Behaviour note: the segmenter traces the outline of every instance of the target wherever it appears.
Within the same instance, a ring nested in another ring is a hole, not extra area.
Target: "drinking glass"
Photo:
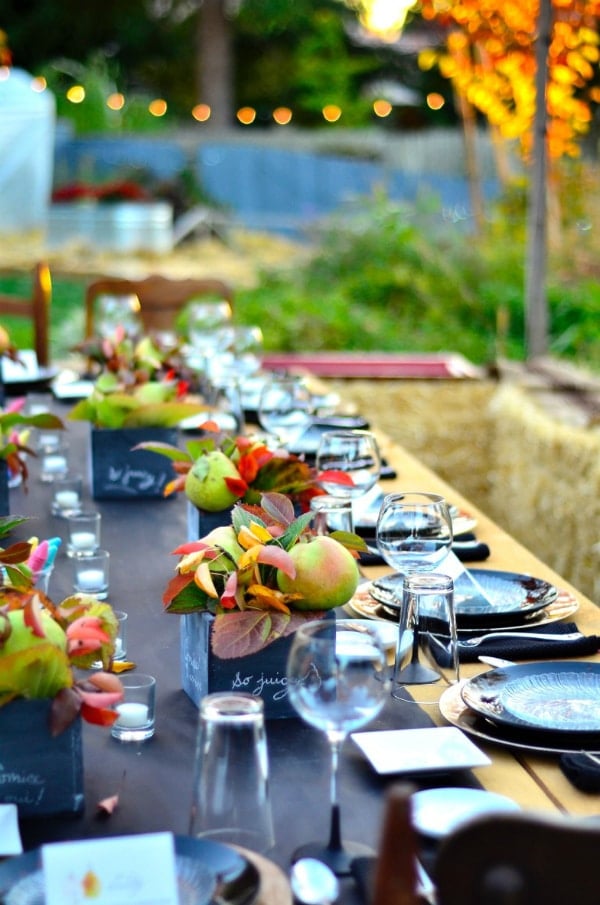
[[[447,501],[439,494],[417,491],[391,493],[385,496],[379,512],[376,529],[376,538],[378,550],[386,563],[403,576],[412,572],[432,571],[438,568],[449,553],[453,539],[452,519]]]
[[[330,495],[353,500],[353,523],[356,519],[356,501],[368,493],[378,481],[381,473],[381,457],[376,437],[370,431],[354,429],[325,432],[320,439],[316,457],[316,464],[321,487]]]
[[[272,435],[280,446],[285,447],[291,446],[310,425],[312,410],[312,395],[301,378],[290,376],[273,376],[266,384],[262,390],[259,401],[258,416],[259,423],[267,433]]]
[[[115,295],[103,294],[98,298],[96,315],[97,331],[102,338],[113,339],[117,327],[123,327],[127,336],[135,339],[142,331],[142,324],[140,318],[140,302],[136,293],[124,295]]]
[[[360,850],[365,853],[364,848],[354,843],[342,841],[337,778],[340,749],[348,733],[364,726],[379,713],[389,692],[389,682],[386,676],[386,655],[378,633],[363,620],[340,620],[325,619],[304,624],[295,632],[287,662],[288,689],[290,701],[302,719],[326,734],[331,752],[330,800],[331,810],[329,841],[308,843],[294,853],[293,861],[303,857],[313,857],[324,862],[339,876],[350,874],[350,863]]]

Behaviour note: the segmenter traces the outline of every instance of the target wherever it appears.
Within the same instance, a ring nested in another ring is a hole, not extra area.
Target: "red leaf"
[[[321,482],[329,482],[336,483],[347,486],[354,486],[354,482],[351,476],[346,472],[339,470],[326,470],[318,474],[317,479]]]
[[[194,580],[193,572],[185,575],[176,574],[169,582],[163,593],[162,601],[164,606],[167,607],[178,594]]]
[[[225,477],[225,484],[232,493],[241,498],[248,490],[248,484],[242,478],[229,477]]]

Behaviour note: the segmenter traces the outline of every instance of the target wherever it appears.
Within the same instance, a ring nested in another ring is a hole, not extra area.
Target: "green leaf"
[[[170,444],[157,441],[146,441],[138,444],[132,448],[133,451],[138,450],[147,450],[164,456],[173,461],[182,461],[180,462],[194,461],[188,452]]]
[[[313,518],[313,512],[307,512],[298,517],[286,530],[283,535],[279,538],[279,543],[288,551],[296,542],[299,537],[309,525]]]
[[[140,427],[145,426],[168,427],[174,427],[187,417],[198,414],[204,410],[203,406],[182,402],[171,402],[142,406],[128,413],[123,422],[123,427]]]

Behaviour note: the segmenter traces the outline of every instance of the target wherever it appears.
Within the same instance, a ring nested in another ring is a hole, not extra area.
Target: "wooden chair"
[[[5,315],[30,318],[33,328],[33,343],[37,358],[37,362],[40,367],[46,367],[49,363],[49,327],[52,286],[50,270],[47,262],[39,262],[34,266],[32,291],[30,297],[21,297],[8,294],[0,294],[0,316]]]
[[[596,905],[600,900],[598,873],[598,853],[600,849],[600,823],[552,815],[522,812],[475,818],[457,829],[441,843],[436,866],[436,879],[439,905],[570,905]]]
[[[194,297],[211,295],[227,301],[233,309],[234,293],[232,287],[222,280],[213,278],[202,278],[174,279],[158,275],[152,275],[140,280],[134,280],[106,277],[98,278],[88,285],[85,298],[85,338],[94,336],[95,308],[96,300],[102,295],[125,296],[136,296],[139,301],[139,314],[145,330],[167,330],[172,328],[173,322],[181,309]]]

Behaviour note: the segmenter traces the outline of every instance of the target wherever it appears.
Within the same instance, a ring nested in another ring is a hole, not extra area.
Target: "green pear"
[[[292,602],[292,608],[300,610],[327,610],[347,603],[353,595],[358,585],[359,577],[357,562],[349,551],[335,539],[327,536],[317,536],[309,541],[296,544],[289,552],[295,566],[296,574],[293,580],[281,571],[277,571],[277,582],[279,589],[285,593],[300,593],[301,598]]]
[[[0,656],[9,655],[42,644],[51,643],[65,652],[67,648],[67,641],[65,632],[47,611],[42,611],[40,615],[44,637],[37,636],[25,623],[24,610],[12,610],[7,614],[11,627],[11,632],[4,644],[0,646]]]
[[[190,501],[199,508],[211,512],[221,511],[230,507],[239,499],[239,495],[231,492],[225,482],[225,477],[240,478],[239,472],[231,460],[222,451],[216,450],[199,457],[186,476],[185,487],[185,492]]]
[[[135,396],[141,403],[149,405],[154,404],[159,404],[168,401],[173,394],[173,390],[170,384],[153,381],[148,381],[137,388],[135,392]]]

